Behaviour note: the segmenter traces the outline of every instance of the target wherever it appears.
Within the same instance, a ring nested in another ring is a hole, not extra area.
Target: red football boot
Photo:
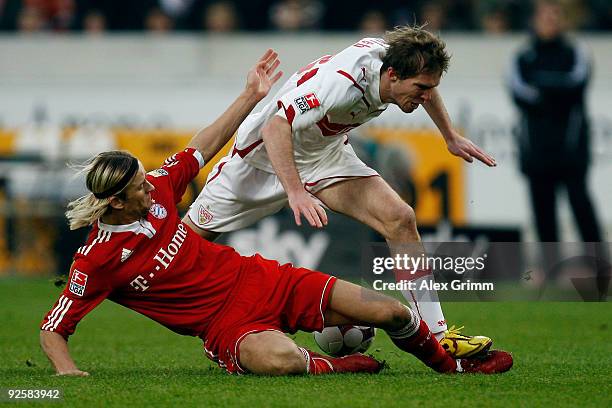
[[[369,373],[374,374],[379,372],[385,366],[385,362],[380,362],[373,358],[359,353],[337,358],[326,356],[307,350],[310,356],[309,367],[309,374],[339,373]]]
[[[492,350],[481,356],[466,358],[457,360],[457,373],[470,373],[489,374],[502,373],[508,371],[513,365],[513,359],[511,354],[507,352],[499,350]]]

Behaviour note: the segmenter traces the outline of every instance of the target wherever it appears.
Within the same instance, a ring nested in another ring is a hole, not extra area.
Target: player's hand
[[[301,216],[303,215],[310,225],[310,226],[320,228],[327,225],[328,221],[326,213],[323,207],[312,198],[306,191],[303,190],[288,196],[289,205],[294,214],[296,224],[301,227]]]
[[[88,372],[83,371],[76,369],[72,370],[61,371],[54,375],[57,376],[69,376],[86,377],[90,375]]]
[[[280,64],[280,60],[278,60],[278,53],[271,49],[268,49],[253,68],[250,69],[247,75],[247,80],[246,89],[252,91],[257,98],[261,100],[266,96],[274,84],[279,80],[283,73],[282,71],[275,72]]]
[[[462,158],[466,161],[472,163],[474,158],[491,167],[497,166],[494,158],[486,153],[479,147],[471,141],[463,137],[456,132],[454,132],[455,134],[453,138],[447,140],[447,148],[451,154]]]

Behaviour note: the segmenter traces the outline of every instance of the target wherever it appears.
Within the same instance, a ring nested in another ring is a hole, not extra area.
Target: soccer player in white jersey
[[[358,158],[348,142],[347,132],[378,116],[392,103],[406,113],[411,113],[422,105],[438,128],[446,142],[449,152],[471,163],[474,158],[489,166],[496,166],[495,160],[453,129],[441,97],[436,88],[448,66],[450,58],[445,49],[445,44],[436,36],[418,27],[400,27],[386,34],[385,39],[365,38],[335,55],[327,55],[309,64],[291,77],[270,102],[260,112],[251,114],[239,128],[233,149],[212,171],[203,190],[183,220],[206,239],[214,239],[221,233],[240,229],[278,211],[288,203],[299,226],[302,215],[312,227],[324,227],[328,221],[324,207],[352,217],[371,227],[384,236],[392,251],[398,252],[402,244],[420,242],[414,211],[381,177]],[[488,337],[463,335],[447,325],[435,290],[405,291],[404,296],[449,353],[460,358],[487,351],[493,342]],[[431,270],[412,271],[411,280],[433,280]]]

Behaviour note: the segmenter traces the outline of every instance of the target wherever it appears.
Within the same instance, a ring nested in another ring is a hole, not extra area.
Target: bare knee
[[[304,356],[297,346],[289,349],[279,350],[269,354],[267,364],[264,364],[264,372],[259,374],[279,376],[281,375],[302,374],[306,372],[306,361]]]
[[[412,316],[407,306],[398,301],[394,300],[379,309],[376,314],[377,326],[386,330],[398,330],[410,323]]]
[[[240,364],[251,373],[262,375],[278,375],[301,374],[306,373],[306,361],[304,356],[295,343],[289,339],[285,337],[278,336],[279,333],[266,332],[250,335],[240,344]]]
[[[411,242],[419,239],[416,224],[416,216],[414,210],[407,204],[402,201],[398,201],[387,208],[382,220],[383,226],[383,234],[387,240],[398,242],[400,241]]]

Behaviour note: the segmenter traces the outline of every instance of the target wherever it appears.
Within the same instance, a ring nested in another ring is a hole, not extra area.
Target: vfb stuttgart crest
[[[83,297],[87,282],[88,275],[75,269],[74,269],[72,273],[69,288],[70,292],[78,296]]]
[[[207,208],[206,208],[202,205],[200,205],[198,213],[198,222],[201,226],[202,225],[206,224],[212,221],[213,217],[212,213],[209,212]]]
[[[155,203],[157,204],[153,204],[149,211],[154,217],[158,219],[162,219],[166,218],[167,214],[167,210],[160,204]]]

